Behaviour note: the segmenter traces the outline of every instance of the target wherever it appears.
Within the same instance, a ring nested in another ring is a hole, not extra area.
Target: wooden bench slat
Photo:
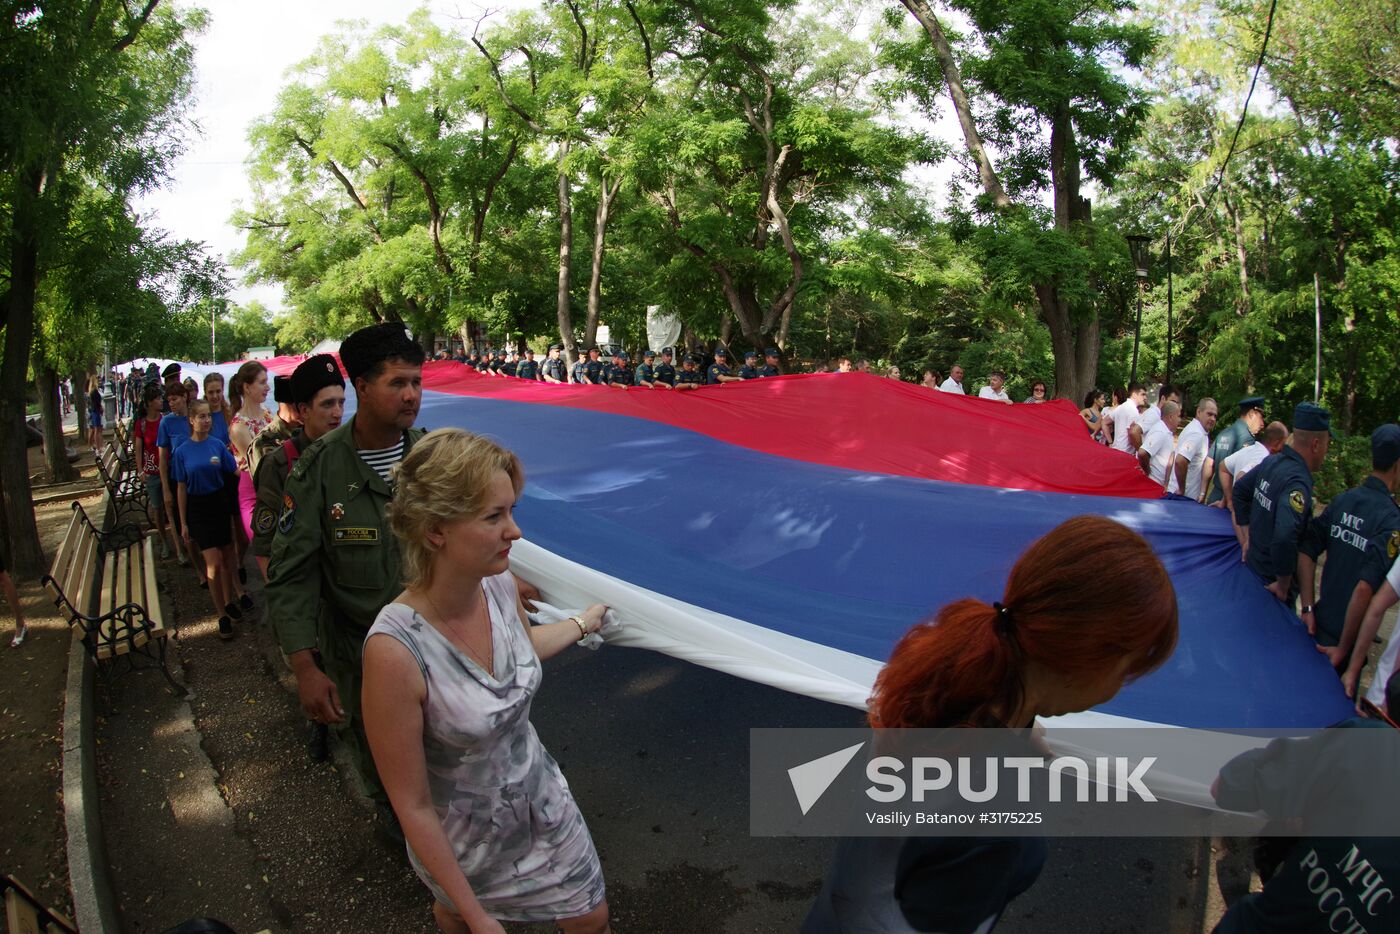
[[[163,620],[155,570],[154,535],[145,537],[142,546],[145,583],[143,604],[154,627],[153,634],[165,635],[166,631]]]

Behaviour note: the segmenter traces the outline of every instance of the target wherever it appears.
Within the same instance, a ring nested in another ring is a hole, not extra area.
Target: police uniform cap
[[[620,349],[613,352],[612,356],[616,359],[625,360],[629,359],[627,353],[623,350]]]
[[[759,355],[758,355],[757,351],[752,350],[745,352],[745,360],[757,359]]]
[[[776,357],[780,356],[779,352],[777,348],[769,347],[764,350],[765,357]]]
[[[642,355],[644,359],[652,359],[656,356],[655,351],[649,349],[644,351]]]
[[[695,355],[691,354],[686,354],[683,359],[683,362],[688,363],[698,363],[698,359]]]
[[[317,354],[300,363],[290,378],[293,401],[310,404],[320,390],[329,386],[345,387],[340,370],[332,356],[328,354]]]
[[[340,350],[340,358],[346,374],[351,382],[369,372],[384,361],[395,358],[416,361],[422,361],[423,351],[409,336],[402,323],[387,322],[362,328],[354,332],[343,341]]]
[[[550,345],[548,349],[551,351],[555,351],[556,350],[561,351],[564,349],[562,344],[556,343]]]
[[[664,347],[661,352],[662,356],[673,356],[674,354],[672,347]]]
[[[297,401],[290,376],[276,375],[273,378],[273,399],[276,404],[293,404]]]
[[[1400,459],[1400,425],[1390,423],[1382,425],[1375,430],[1371,437],[1372,462],[1375,469],[1381,471],[1387,470]]]
[[[1255,408],[1263,409],[1266,401],[1264,397],[1258,396],[1250,396],[1240,400],[1238,404],[1239,413],[1244,414]]]
[[[722,348],[717,348],[714,352],[714,357],[718,358],[722,357],[727,359],[728,355],[727,351]]]
[[[1326,431],[1334,435],[1330,425],[1330,413],[1327,409],[1310,402],[1304,402],[1297,405],[1294,414],[1294,429],[1308,431]]]
[[[181,365],[178,363],[169,363],[161,372],[162,377],[168,379],[179,374],[181,371]]]

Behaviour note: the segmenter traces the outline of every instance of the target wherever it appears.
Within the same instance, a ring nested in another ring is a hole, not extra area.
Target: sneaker
[[[161,540],[160,559],[168,559],[170,556],[170,552],[168,544],[165,540]]]
[[[236,603],[231,602],[225,605],[224,611],[225,615],[234,620],[241,620],[244,616]]]
[[[238,603],[240,608],[245,611],[249,611],[253,609],[255,603],[247,593],[240,595]]]
[[[20,626],[14,635],[10,644],[12,648],[18,648],[23,644],[28,634],[27,626]]]
[[[233,638],[234,632],[232,622],[228,616],[224,615],[219,618],[218,623],[218,633],[220,638],[226,640]]]
[[[327,724],[311,722],[306,747],[308,757],[314,762],[325,762],[329,756],[329,730]]]

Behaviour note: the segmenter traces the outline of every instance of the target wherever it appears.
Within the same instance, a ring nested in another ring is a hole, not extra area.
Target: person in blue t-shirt
[[[230,444],[230,437],[228,424],[234,413],[229,411],[225,395],[225,380],[223,374],[216,372],[210,372],[203,379],[204,397],[209,403],[212,418],[210,436],[223,442],[226,446]]]
[[[178,507],[184,539],[191,548],[197,548],[204,562],[211,597],[219,616],[218,629],[221,638],[232,638],[232,619],[241,619],[241,610],[234,600],[232,583],[236,570],[231,524],[233,510],[227,487],[238,482],[238,465],[227,445],[210,436],[211,414],[207,400],[197,400],[189,411],[190,438],[173,452],[171,473],[177,484]]]
[[[180,512],[176,507],[176,483],[172,470],[174,453],[189,440],[191,431],[186,409],[187,396],[183,386],[175,383],[164,392],[164,402],[171,410],[162,416],[157,429],[158,465],[164,509],[174,525],[177,542],[177,557],[181,565],[188,565],[193,558],[198,568],[198,555],[186,545]],[[203,580],[203,575],[200,571],[198,579]]]
[[[1179,612],[1171,579],[1143,536],[1103,516],[1080,516],[1060,525],[1032,544],[1014,565],[999,603],[966,598],[944,606],[935,618],[918,624],[903,636],[877,678],[869,707],[870,725],[893,735],[907,729],[961,728],[1006,729],[1009,741],[1032,748],[1040,744],[1034,732],[1036,718],[1082,711],[1108,702],[1126,682],[1158,668],[1175,649]],[[1029,837],[845,837],[838,844],[832,868],[801,929],[802,934],[852,934],[877,931],[988,932],[995,926],[1008,903],[1035,883],[1049,852],[1044,839]],[[1123,595],[1118,614],[1103,614],[1102,594]],[[1115,556],[1106,567],[1102,555]]]

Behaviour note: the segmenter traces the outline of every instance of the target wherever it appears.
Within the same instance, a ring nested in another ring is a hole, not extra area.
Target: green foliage
[[[1361,484],[1372,472],[1370,439],[1368,434],[1332,439],[1325,462],[1314,476],[1314,496],[1320,503],[1326,503],[1341,493]]]

